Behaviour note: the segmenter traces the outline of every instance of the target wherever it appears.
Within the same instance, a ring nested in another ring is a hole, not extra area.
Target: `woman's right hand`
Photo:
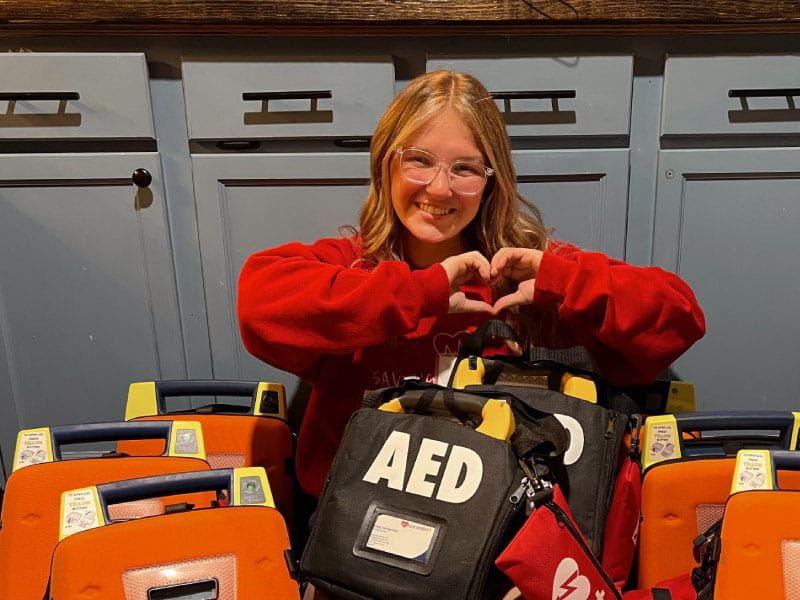
[[[473,251],[449,257],[440,263],[446,272],[450,284],[449,313],[476,313],[493,312],[492,306],[485,302],[468,298],[459,287],[477,278],[488,284],[490,279],[490,263],[480,252]]]

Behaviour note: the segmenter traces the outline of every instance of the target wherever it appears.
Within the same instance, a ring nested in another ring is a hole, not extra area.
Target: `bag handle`
[[[413,412],[422,412],[430,410],[446,411],[462,420],[476,420],[481,423],[475,430],[479,433],[508,442],[517,426],[510,406],[507,402],[459,392],[446,388],[441,390],[430,389],[422,390],[412,390],[380,406],[379,410],[398,413]]]
[[[153,421],[107,422],[57,426],[34,429],[23,430],[18,433],[13,470],[26,466],[42,463],[62,460],[62,447],[69,444],[107,442],[130,440],[156,439],[165,441],[165,450],[163,455],[176,456],[185,456],[206,459],[201,425],[195,421],[170,421]]]
[[[753,447],[754,442],[760,447],[770,446],[791,451],[797,447],[800,424],[800,412],[782,411],[718,411],[695,413],[685,413],[649,416],[645,421],[642,442],[642,466],[643,470],[656,463],[666,460],[680,458],[704,446],[707,454],[709,445],[721,449],[721,453],[730,457],[743,447]],[[686,438],[685,434],[692,432],[712,432],[714,431],[731,431],[737,434],[728,436],[722,435],[693,440]],[[757,433],[765,430],[776,430],[778,434],[777,438],[764,438]],[[751,432],[758,440],[747,440],[747,432]]]
[[[274,508],[274,501],[264,467],[242,467],[166,474],[100,484],[62,493],[61,500],[60,539],[83,530],[112,523],[108,510],[110,505],[175,495],[211,491],[226,492],[227,506],[257,505]],[[190,505],[181,508],[191,509]]]
[[[455,393],[479,396],[489,399],[504,400],[510,405],[516,424],[516,428],[511,436],[510,440],[515,456],[532,461],[534,457],[549,463],[555,463],[561,460],[569,445],[569,435],[556,417],[551,414],[536,409],[527,405],[511,392],[497,389],[472,389],[467,392],[458,391],[435,384],[424,382],[417,378],[406,378],[400,386],[389,387],[367,392],[363,402],[364,408],[375,408],[393,399],[414,391],[429,390],[439,391],[448,390]]]
[[[493,319],[483,323],[463,342],[459,351],[458,359],[470,356],[482,356],[485,350],[486,342],[493,338],[497,338],[509,340],[521,345],[519,337],[517,333],[508,323],[497,319]]]
[[[145,416],[187,414],[218,413],[260,415],[271,415],[285,419],[287,414],[284,385],[277,383],[254,381],[220,380],[160,380],[162,381],[137,382],[130,384],[127,398],[125,418],[127,420]],[[242,405],[215,403],[206,406],[177,411],[168,411],[167,406],[167,398],[178,396],[210,396],[250,397],[250,405]]]

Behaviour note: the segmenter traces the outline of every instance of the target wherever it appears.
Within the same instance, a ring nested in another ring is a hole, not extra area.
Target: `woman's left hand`
[[[535,249],[517,248],[502,248],[493,257],[490,265],[491,269],[490,274],[492,281],[502,278],[506,278],[518,283],[516,290],[500,298],[494,303],[493,308],[496,314],[510,307],[532,304],[535,287],[535,281],[542,258],[543,252]]]

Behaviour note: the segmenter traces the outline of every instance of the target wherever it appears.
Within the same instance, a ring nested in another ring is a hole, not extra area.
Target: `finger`
[[[478,254],[477,256],[464,255],[459,262],[459,278],[461,283],[472,280],[477,276],[485,282],[489,282],[490,272],[490,266],[487,260]]]
[[[469,299],[465,299],[460,305],[458,309],[452,312],[467,313],[493,313],[494,311],[492,305],[482,301]]]
[[[518,290],[500,298],[494,303],[493,307],[495,314],[502,312],[502,311],[514,306],[521,306],[530,304],[530,302],[526,295]]]
[[[515,268],[518,268],[519,264],[523,259],[524,250],[516,248],[502,248],[493,258],[491,264],[491,274],[493,278],[501,276],[510,277],[512,276]]]

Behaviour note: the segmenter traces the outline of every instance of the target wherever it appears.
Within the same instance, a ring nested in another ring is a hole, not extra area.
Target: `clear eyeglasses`
[[[488,177],[495,173],[492,169],[479,162],[460,160],[450,161],[442,160],[430,152],[416,148],[405,148],[401,146],[394,151],[400,156],[400,171],[404,178],[414,183],[427,185],[437,176],[443,164],[448,165],[448,175],[450,188],[455,193],[467,195],[475,195],[482,191]]]

